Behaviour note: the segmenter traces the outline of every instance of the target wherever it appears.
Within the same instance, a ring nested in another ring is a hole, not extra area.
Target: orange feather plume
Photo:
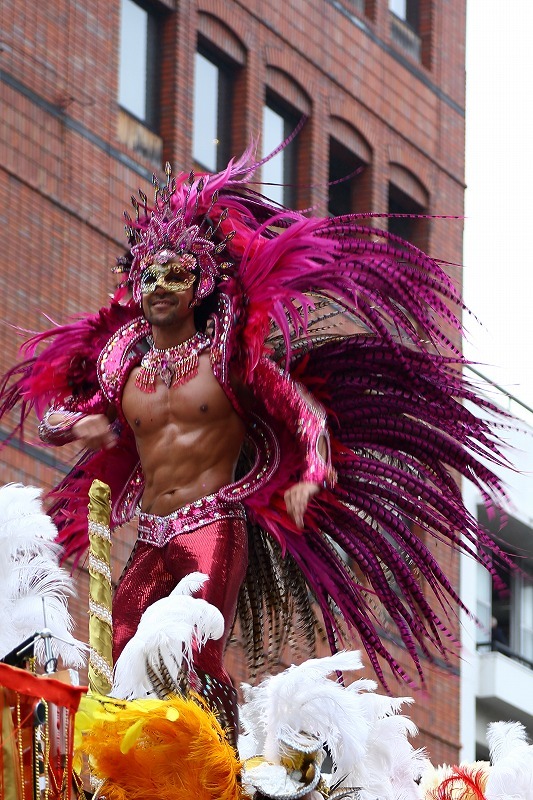
[[[199,697],[194,700],[178,697],[163,701],[155,700],[118,701],[93,696],[87,698],[79,716],[77,735],[79,753],[88,756],[92,775],[103,782],[100,792],[108,800],[176,800],[239,800],[242,796],[238,780],[241,765],[222,728],[214,715]]]

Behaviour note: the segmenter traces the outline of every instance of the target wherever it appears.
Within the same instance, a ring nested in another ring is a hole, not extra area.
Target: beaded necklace
[[[150,349],[143,357],[135,383],[140,390],[149,393],[156,391],[156,381],[159,376],[168,388],[181,386],[197,375],[199,367],[199,355],[210,346],[210,340],[203,332],[197,332],[189,339],[177,345],[164,349],[157,349],[152,340]]]

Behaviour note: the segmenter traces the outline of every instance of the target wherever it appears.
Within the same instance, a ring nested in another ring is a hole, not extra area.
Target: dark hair
[[[209,317],[216,311],[218,303],[218,293],[215,288],[215,291],[203,299],[199,305],[194,307],[194,320],[196,329],[200,331],[205,332]]]

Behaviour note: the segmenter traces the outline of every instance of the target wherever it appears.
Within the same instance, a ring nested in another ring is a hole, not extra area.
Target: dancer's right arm
[[[44,416],[39,426],[39,436],[44,443],[59,446],[75,441],[80,443],[82,447],[94,450],[103,449],[110,449],[116,445],[117,437],[111,426],[109,418],[103,413],[89,414],[78,411],[74,411],[64,408],[56,408],[52,407]]]

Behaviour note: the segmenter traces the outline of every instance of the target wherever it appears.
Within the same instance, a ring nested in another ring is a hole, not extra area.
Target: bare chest
[[[122,410],[127,421],[137,436],[150,435],[169,425],[192,429],[220,423],[236,414],[226,395],[214,375],[211,366],[209,355],[205,353],[200,357],[198,373],[181,385],[172,384],[168,388],[161,378],[157,378],[153,392],[144,391],[135,384],[139,368],[132,370],[125,387],[122,398]]]

